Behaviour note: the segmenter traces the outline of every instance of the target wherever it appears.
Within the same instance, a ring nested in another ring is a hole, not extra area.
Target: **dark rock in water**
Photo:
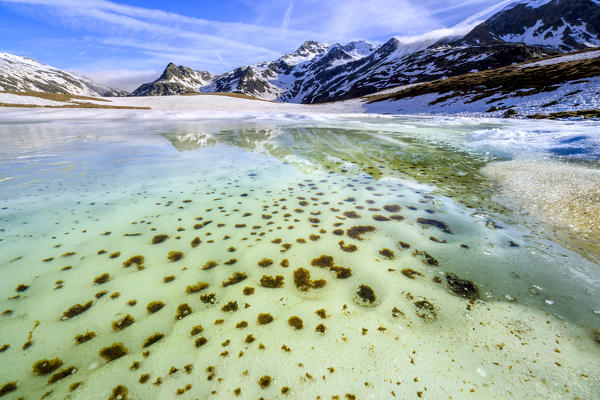
[[[452,232],[446,223],[443,222],[438,220],[433,219],[421,218],[417,218],[417,221],[419,224],[433,226],[438,228],[444,232],[450,234],[452,234]]]
[[[468,280],[462,279],[451,273],[447,273],[446,277],[449,287],[451,293],[461,297],[467,298],[472,300],[476,299],[480,297],[479,289],[474,283]]]

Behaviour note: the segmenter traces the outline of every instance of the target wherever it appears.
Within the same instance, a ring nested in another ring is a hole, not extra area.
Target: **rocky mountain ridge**
[[[392,87],[428,81],[506,66],[537,58],[600,45],[600,2],[596,0],[529,0],[515,2],[496,13],[461,38],[449,38],[435,42],[407,43],[395,37],[378,47],[366,42],[330,45],[311,41],[306,42],[295,51],[271,62],[241,67],[221,75],[213,76],[204,84],[183,82],[172,87],[162,77],[135,90],[131,95],[162,94],[178,94],[188,92],[235,92],[267,100],[304,103],[313,103],[342,100],[369,94]]]
[[[110,97],[127,95],[125,91],[108,87],[81,76],[58,69],[41,63],[31,58],[0,52],[0,91],[27,92],[42,92],[68,94],[83,96]]]

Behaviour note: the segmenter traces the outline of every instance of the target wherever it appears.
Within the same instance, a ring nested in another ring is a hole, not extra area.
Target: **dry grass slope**
[[[573,118],[596,119],[600,119],[600,109],[587,109],[589,110],[568,111],[558,112],[547,114],[536,114],[527,116],[527,118],[534,119],[552,119]]]
[[[119,106],[90,103],[76,102],[70,104],[66,104],[58,106],[44,106],[32,104],[24,104],[4,103],[0,102],[0,107],[28,108],[51,108],[55,109],[76,108],[99,109],[130,109],[145,110],[149,110],[152,108],[150,107]]]
[[[558,64],[538,66],[523,68],[522,64],[490,70],[477,72],[421,84],[406,88],[397,92],[375,95],[366,97],[367,103],[371,103],[389,100],[397,100],[429,94],[440,94],[439,98],[429,104],[432,105],[443,102],[455,97],[469,97],[471,102],[491,98],[488,103],[501,100],[509,96],[525,96],[552,91],[565,82],[583,80],[591,77],[600,76],[600,57],[592,59],[580,60]]]
[[[97,101],[110,102],[112,101],[100,98],[74,95],[58,93],[36,92],[28,92],[6,91],[0,91],[0,93],[3,93],[21,96],[31,97],[35,97],[53,101],[66,102],[74,100],[90,100]]]

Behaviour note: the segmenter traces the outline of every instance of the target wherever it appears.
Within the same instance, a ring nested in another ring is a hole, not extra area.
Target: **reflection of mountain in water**
[[[301,170],[308,171],[320,170],[347,175],[366,174],[377,180],[387,177],[407,179],[437,187],[436,191],[448,196],[470,207],[483,208],[492,211],[501,211],[503,207],[489,200],[492,193],[491,182],[478,171],[491,160],[461,151],[446,145],[418,139],[397,132],[383,134],[379,132],[354,129],[342,129],[302,127],[251,128],[227,129],[216,132],[169,134],[164,135],[178,151],[184,151],[222,144],[274,157],[294,165]]]
[[[266,127],[254,128],[225,129],[209,133],[164,134],[177,150],[183,151],[218,145],[225,145],[270,156],[291,164],[306,172],[323,171],[351,176],[363,173],[377,180],[387,177],[405,179],[434,187],[434,192],[447,196],[469,208],[493,215],[509,222],[521,222],[529,217],[518,214],[493,200],[498,192],[494,182],[480,171],[493,159],[459,150],[446,144],[419,138],[397,132],[387,133],[370,130],[303,127]],[[566,226],[555,226],[550,222],[551,229],[545,231],[552,239],[596,262],[600,256],[600,248],[587,238],[573,232]],[[540,229],[538,219],[531,222],[533,229]]]

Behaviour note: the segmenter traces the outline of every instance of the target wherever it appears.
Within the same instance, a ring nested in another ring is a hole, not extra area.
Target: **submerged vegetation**
[[[18,364],[25,354],[27,375],[2,368],[1,391],[29,398],[30,390],[61,397],[97,393],[100,398],[150,398],[157,393],[177,398],[296,397],[353,399],[367,397],[460,397],[461,392],[491,398],[498,388],[554,394],[556,380],[575,397],[586,398],[587,379],[596,378],[595,346],[600,336],[591,326],[584,329],[554,316],[568,309],[545,272],[560,267],[560,259],[549,245],[541,256],[533,253],[537,244],[504,221],[491,218],[485,207],[493,207],[490,182],[477,171],[488,159],[405,136],[387,141],[354,128],[337,132],[322,128],[291,128],[276,136],[270,129],[236,130],[206,137],[204,143],[215,141],[266,152],[286,162],[239,152],[239,147],[215,146],[200,163],[195,157],[158,158],[138,169],[130,187],[117,182],[109,189],[127,200],[87,198],[71,210],[57,211],[58,229],[49,237],[18,240],[50,241],[34,258],[44,268],[38,277],[21,275],[9,282],[10,296],[3,302],[2,321],[13,327],[20,318],[29,323],[0,347],[1,356]],[[36,316],[35,301],[46,301],[58,310],[33,329],[25,310]],[[108,191],[104,178],[91,174],[84,183]],[[66,334],[65,347],[48,348],[55,335],[58,344]],[[290,146],[287,142],[309,141],[308,147]],[[9,267],[25,265],[16,255]],[[495,377],[480,385],[485,372]],[[108,384],[101,370],[116,378]],[[446,194],[464,204],[457,204],[439,194]],[[69,269],[60,254],[69,254]],[[435,385],[431,384],[432,364],[435,368]],[[77,214],[82,210],[93,224]]]

